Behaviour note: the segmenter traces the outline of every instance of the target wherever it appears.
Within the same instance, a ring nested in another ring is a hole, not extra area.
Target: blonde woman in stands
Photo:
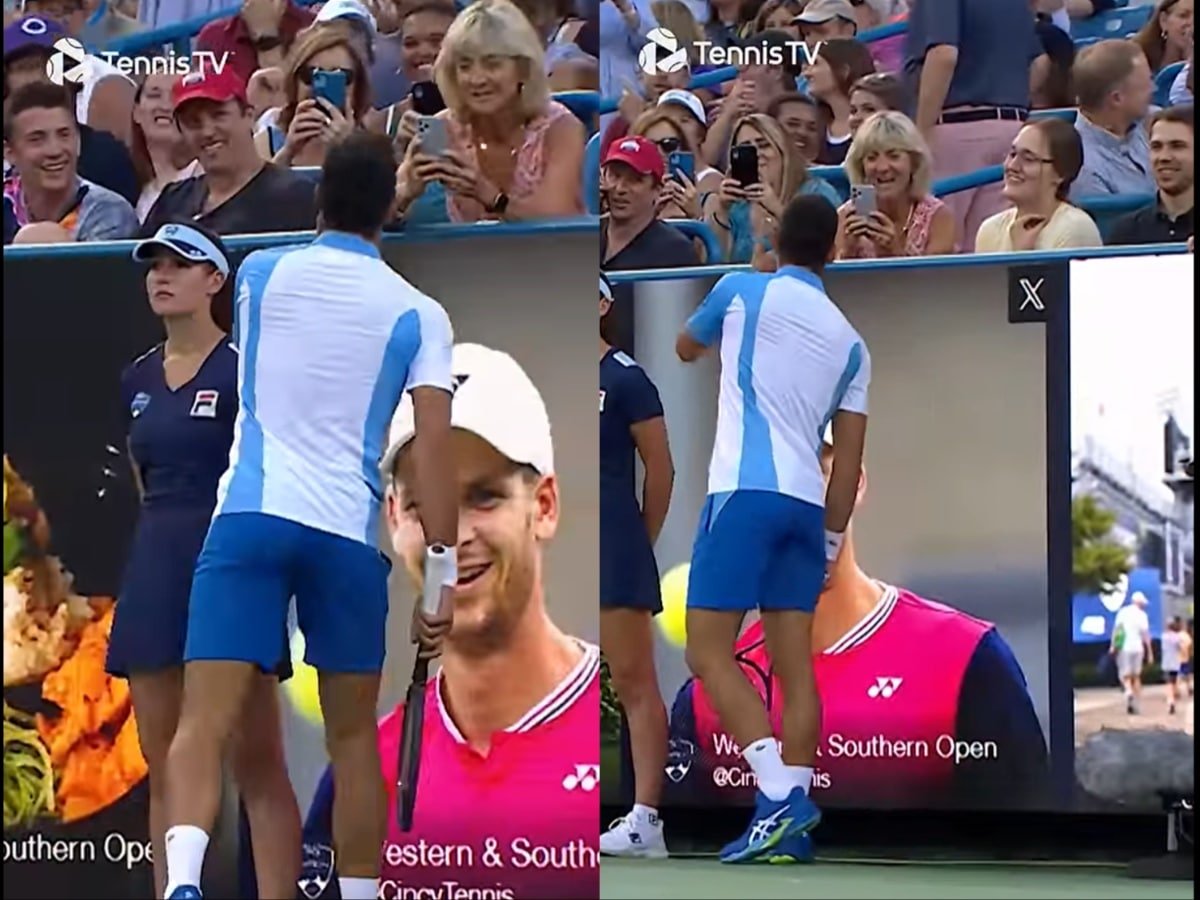
[[[1154,15],[1133,39],[1143,49],[1152,72],[1156,73],[1166,66],[1187,61],[1192,53],[1194,34],[1194,0],[1159,0]]]
[[[456,222],[533,220],[582,214],[584,210],[581,173],[585,141],[584,127],[568,109],[551,98],[545,71],[542,42],[523,13],[508,0],[477,0],[461,12],[446,35],[435,66],[435,79],[448,108],[436,117],[444,123],[448,149],[423,152],[420,136],[410,143],[396,178],[401,215],[432,181],[445,185],[448,217]]]
[[[750,263],[760,253],[773,253],[774,236],[786,204],[797,194],[815,194],[823,196],[834,208],[841,198],[828,182],[809,173],[807,165],[792,141],[777,122],[765,115],[753,114],[739,119],[733,130],[726,158],[731,158],[734,148],[740,145],[754,145],[758,163],[758,184],[743,185],[731,177],[724,178],[716,191],[704,198],[704,218],[716,234],[727,255],[727,262]]]
[[[930,150],[912,121],[902,113],[890,111],[871,115],[859,128],[847,156],[845,167],[851,185],[865,187],[868,193],[858,200],[853,199],[839,208],[838,255],[839,259],[862,259],[943,255],[956,252],[956,220],[948,207],[931,193],[932,161]]]
[[[1013,207],[989,218],[981,224],[976,238],[975,251],[985,253],[1099,247],[1103,243],[1097,226],[1090,216],[1067,200],[1071,186],[1083,166],[1083,149],[1079,134],[1071,124],[1058,119],[1045,119],[1026,125],[1015,138],[1004,163],[1003,194]]]

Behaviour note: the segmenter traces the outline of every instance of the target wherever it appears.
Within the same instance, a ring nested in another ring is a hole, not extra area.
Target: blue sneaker
[[[180,885],[174,889],[166,900],[203,900],[202,895],[198,887],[189,885]]]
[[[785,836],[777,845],[767,850],[760,856],[753,861],[757,863],[784,865],[805,864],[812,863],[814,859],[814,846],[811,834]]]
[[[721,850],[720,859],[721,863],[740,863],[753,860],[766,851],[775,847],[786,837],[808,834],[821,820],[821,812],[802,789],[797,786],[783,801],[772,801],[758,791],[754,816],[745,834]]]

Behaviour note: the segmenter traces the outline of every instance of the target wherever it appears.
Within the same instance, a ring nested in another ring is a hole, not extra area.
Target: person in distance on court
[[[381,896],[410,896],[440,889],[451,877],[462,890],[495,891],[493,896],[553,900],[583,900],[598,897],[598,812],[600,665],[598,649],[562,632],[547,613],[544,582],[545,550],[557,531],[561,510],[550,423],[540,392],[509,354],[477,344],[460,344],[454,347],[451,456],[456,469],[459,507],[458,582],[453,591],[453,624],[445,642],[441,670],[427,685],[417,803],[411,832],[400,833],[394,813],[403,704],[378,723],[378,743],[391,814],[382,854]],[[420,591],[424,540],[415,495],[412,406],[406,401],[396,413],[382,467],[385,481],[387,517],[393,548]],[[320,782],[306,821],[302,891],[315,899],[334,878],[330,839],[335,784],[328,771]],[[450,868],[423,848],[464,847]],[[513,865],[548,853],[543,867]]]
[[[837,213],[824,197],[800,196],[784,209],[777,240],[778,274],[734,273],[721,279],[690,318],[675,345],[681,361],[694,362],[716,343],[721,360],[717,427],[709,473],[708,495],[697,531],[687,589],[686,662],[711,695],[720,720],[736,739],[757,780],[755,807],[747,831],[720,852],[722,863],[752,862],[804,843],[822,815],[810,797],[820,735],[821,713],[811,654],[813,615],[822,586],[837,559],[853,507],[865,438],[870,359],[864,342],[823,289],[821,274],[835,253]],[[769,644],[787,651],[776,655],[784,694],[780,745],[763,702],[734,657],[734,645],[747,612],[760,610]],[[840,444],[827,484],[820,469],[820,434],[831,421]],[[753,394],[742,376],[753,368]]]
[[[958,805],[969,808],[1018,806],[1041,797],[1048,771],[1047,747],[1023,673],[1010,647],[993,624],[875,579],[860,567],[852,522],[817,606],[811,641],[817,687],[822,700],[822,745],[816,792],[824,802],[912,807]],[[714,769],[729,765],[723,734],[704,685],[693,679],[680,687],[671,712],[671,781],[715,800],[745,791],[738,787],[713,785]],[[737,640],[737,663],[769,709],[774,733],[781,734],[780,685],[760,621],[752,623]],[[956,762],[939,754],[955,746],[966,748],[995,747],[997,752]],[[900,757],[882,751],[885,745],[918,746],[918,742],[940,752]],[[829,479],[833,457],[832,436],[827,432],[821,451],[821,472]],[[865,467],[857,488],[855,506],[863,503],[869,488]],[[938,648],[935,654],[913,652],[917,648]],[[850,754],[861,746],[869,753]]]
[[[601,645],[629,730],[635,776],[635,803],[633,809],[600,837],[600,849],[605,855],[663,859],[667,852],[658,812],[667,753],[667,716],[655,673],[652,617],[662,611],[658,571],[653,548],[668,513],[674,474],[663,409],[656,387],[635,360],[611,344],[605,319],[613,305],[612,286],[600,275],[600,407]],[[636,494],[635,450],[645,469],[640,507]]]
[[[1106,242],[1111,245],[1137,245],[1187,242],[1194,234],[1194,106],[1176,106],[1162,111],[1153,116],[1150,133],[1150,156],[1157,188],[1157,195],[1154,202],[1118,220],[1113,226]]]
[[[292,600],[306,641],[306,661],[316,669],[328,748],[338,789],[333,829],[341,868],[339,888],[344,900],[375,900],[379,890],[379,850],[385,834],[386,805],[375,733],[379,684],[384,661],[390,563],[378,547],[383,482],[373,462],[382,456],[388,420],[403,396],[415,405],[414,466],[419,470],[426,579],[443,587],[439,613],[414,615],[414,636],[428,655],[436,653],[449,623],[450,595],[457,571],[452,545],[458,530],[450,456],[451,326],[444,308],[403,279],[380,257],[379,240],[393,198],[395,158],[388,138],[358,131],[327,150],[318,193],[322,231],[311,244],[254,251],[240,265],[236,287],[235,334],[244,354],[238,373],[239,410],[230,465],[219,483],[216,511],[196,567],[189,604],[183,703],[168,756],[166,856],[169,900],[199,899],[203,863],[219,809],[222,758],[258,672],[275,670],[287,652],[283,637]]]

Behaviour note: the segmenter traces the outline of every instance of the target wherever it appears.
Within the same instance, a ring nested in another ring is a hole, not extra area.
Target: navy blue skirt
[[[107,672],[118,677],[161,671],[183,665],[188,619],[188,608],[195,566],[207,535],[212,515],[211,508],[143,509],[133,538],[120,595],[117,602],[107,659]],[[277,673],[282,681],[292,674],[286,633],[281,633],[281,663]]]
[[[656,559],[638,505],[632,497],[619,500],[602,496],[600,523],[600,608],[647,610],[655,615],[662,611],[660,582]]]

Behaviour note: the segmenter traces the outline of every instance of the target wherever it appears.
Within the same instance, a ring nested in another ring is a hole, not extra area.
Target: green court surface
[[[945,863],[836,861],[828,859],[806,866],[780,866],[762,865],[724,866],[710,859],[674,859],[667,861],[627,861],[604,859],[601,865],[601,900],[650,900],[654,898],[677,898],[681,900],[784,900],[907,900],[965,900],[972,897],[999,900],[1069,898],[1128,900],[1194,897],[1193,882],[1163,882],[1136,880],[1126,877],[1121,866],[1088,865]]]

